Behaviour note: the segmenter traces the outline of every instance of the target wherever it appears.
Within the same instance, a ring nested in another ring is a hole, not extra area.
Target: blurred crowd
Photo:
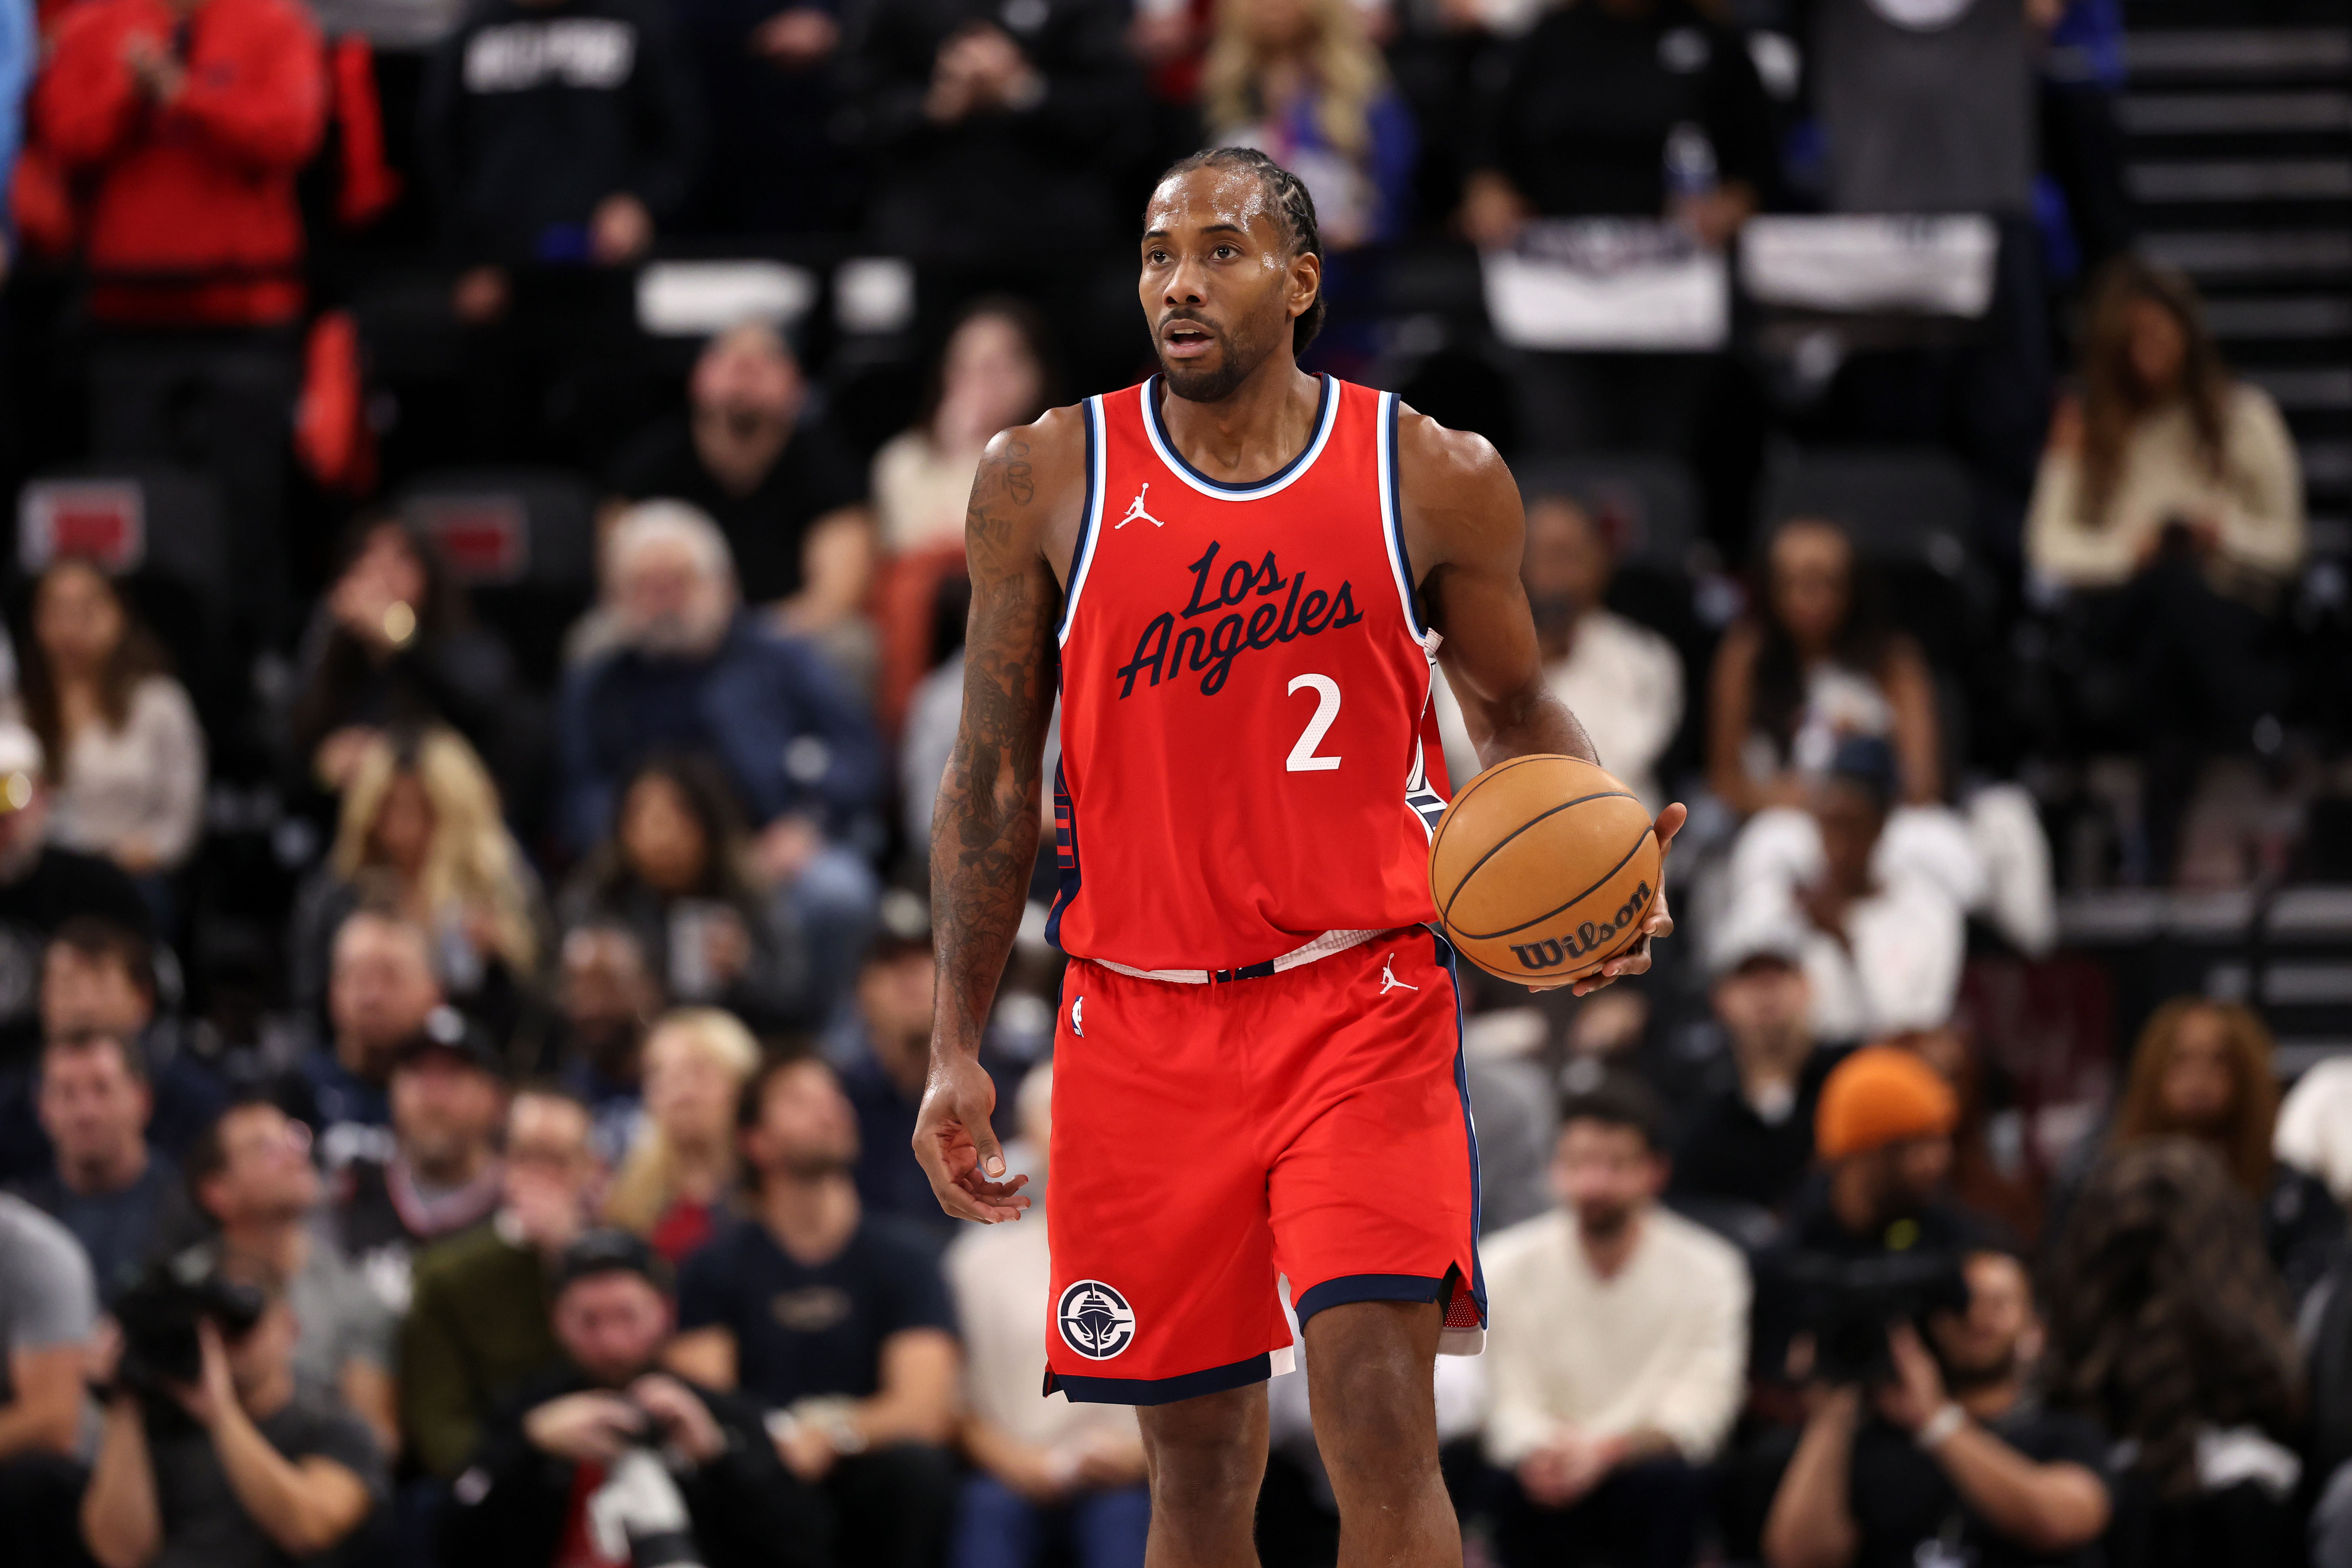
[[[1040,1397],[1048,1269],[1041,1220],[959,1235],[908,1155],[936,989],[925,851],[961,700],[962,521],[975,459],[994,431],[1149,373],[1130,231],[1157,170],[1205,142],[1255,144],[1303,176],[1320,212],[1330,318],[1307,368],[1377,384],[1502,448],[1528,501],[1526,581],[1549,679],[1644,802],[1694,806],[1673,860],[1678,930],[1648,978],[1580,1001],[1465,976],[1493,1313],[1486,1357],[1439,1366],[1447,1476],[1475,1552],[1505,1568],[2352,1565],[2352,1073],[2323,1064],[2287,1094],[2261,1016],[2200,997],[2126,1008],[2056,942],[2067,889],[2263,887],[2352,874],[2315,820],[2344,783],[2346,628],[2313,589],[2296,447],[2276,404],[2224,363],[2190,283],[2136,256],[2116,127],[2122,16],[2102,0],[0,0],[0,156],[10,197],[0,310],[0,477],[20,503],[0,663],[0,1563],[604,1568],[683,1539],[702,1563],[1136,1568],[1150,1515],[1133,1415]],[[1057,954],[1045,862],[988,1030],[1001,1131],[1045,1195]],[[1275,1568],[1332,1562],[1339,1527],[1297,1377],[1276,1381],[1260,1547]],[[1833,272],[1819,237],[1841,237],[1851,297],[1792,299],[1787,277]],[[1442,689],[1452,778],[1475,763]]]

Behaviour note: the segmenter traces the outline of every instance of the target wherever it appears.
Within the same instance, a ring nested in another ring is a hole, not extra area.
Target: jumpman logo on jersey
[[[1419,986],[1406,984],[1396,979],[1392,970],[1393,953],[1384,959],[1381,993],[1383,996],[1392,989],[1420,990]]]
[[[1149,481],[1141,485],[1126,515],[1115,527],[1115,531],[1125,527],[1129,522],[1139,520],[1150,521],[1156,529],[1164,526],[1163,521],[1151,515],[1146,509],[1146,498],[1149,489]]]

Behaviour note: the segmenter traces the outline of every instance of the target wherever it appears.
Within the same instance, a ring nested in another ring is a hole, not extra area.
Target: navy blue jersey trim
[[[1294,1305],[1301,1325],[1324,1310],[1344,1304],[1363,1301],[1444,1302],[1452,1275],[1433,1277],[1401,1274],[1360,1274],[1337,1277],[1315,1286],[1299,1296]]]
[[[1455,950],[1441,932],[1432,930],[1436,962],[1446,971],[1455,993],[1457,1045],[1454,1059],[1454,1075],[1464,1119],[1469,1158],[1469,1177],[1472,1205],[1471,1243],[1472,1265],[1471,1290],[1478,1310],[1482,1328],[1487,1320],[1487,1298],[1478,1239],[1483,1231],[1483,1191],[1481,1161],[1467,1077],[1463,1001]]]
[[[1075,818],[1075,804],[1068,792],[1062,759],[1056,759],[1054,784],[1055,825],[1058,885],[1046,921],[1045,937],[1050,946],[1067,954],[1060,940],[1061,921],[1066,911],[1081,891],[1082,875]]]
[[[1158,392],[1165,378],[1156,373],[1146,386],[1143,397],[1146,416],[1151,422],[1166,456],[1200,484],[1219,491],[1238,493],[1255,491],[1283,481],[1318,450],[1332,401],[1337,395],[1337,380],[1328,374],[1321,375],[1322,390],[1307,445],[1278,470],[1262,479],[1241,483],[1213,479],[1190,464],[1173,441],[1162,419]]]
[[[1068,1375],[1047,1369],[1044,1392],[1048,1394],[1059,1388],[1071,1402],[1152,1406],[1227,1391],[1268,1380],[1272,1376],[1271,1355],[1265,1353],[1216,1368],[1161,1379],[1133,1379]]]
[[[1094,398],[1089,398],[1081,404],[1085,434],[1085,486],[1078,539],[1071,559],[1068,579],[1064,589],[1064,602],[1055,627],[1057,641],[1066,641],[1093,542],[1096,516],[1096,480],[1098,407]]]

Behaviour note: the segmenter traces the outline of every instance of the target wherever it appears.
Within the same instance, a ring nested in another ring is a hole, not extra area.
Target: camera
[[[1814,1377],[1826,1383],[1871,1384],[1892,1381],[1895,1373],[1886,1335],[1889,1326],[1905,1321],[1923,1327],[1929,1316],[1941,1311],[1965,1312],[1970,1300],[1961,1256],[1956,1252],[1889,1253],[1859,1259],[1801,1252],[1783,1261],[1782,1275],[1795,1294],[1797,1326],[1812,1336],[1815,1347]]]
[[[234,1341],[252,1329],[266,1310],[267,1299],[257,1287],[220,1277],[208,1248],[196,1247],[153,1266],[117,1301],[114,1310],[124,1342],[117,1377],[147,1399],[170,1404],[166,1384],[194,1384],[201,1379],[203,1365],[196,1328],[205,1320],[215,1323],[225,1339]]]
[[[604,1558],[627,1562],[635,1568],[702,1568],[684,1500],[660,1456],[642,1443],[626,1450],[609,1468],[603,1485],[587,1499],[586,1514],[590,1538]]]

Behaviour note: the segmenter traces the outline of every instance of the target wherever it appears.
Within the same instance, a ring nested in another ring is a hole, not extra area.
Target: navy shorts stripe
[[[1134,1379],[1070,1375],[1048,1369],[1045,1393],[1061,1390],[1071,1402],[1152,1406],[1223,1392],[1268,1380],[1273,1375],[1270,1354],[1263,1353],[1227,1365],[1160,1379]]]
[[[1399,1274],[1361,1274],[1336,1278],[1318,1284],[1303,1293],[1294,1304],[1302,1327],[1312,1316],[1330,1307],[1361,1301],[1442,1302],[1452,1276],[1432,1277]]]

